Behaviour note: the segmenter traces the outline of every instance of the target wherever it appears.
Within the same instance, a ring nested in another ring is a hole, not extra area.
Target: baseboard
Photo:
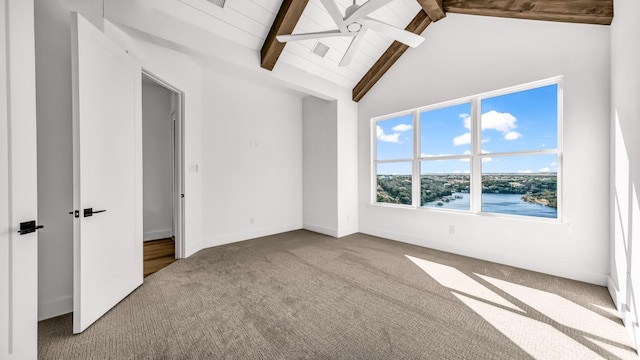
[[[620,292],[620,289],[616,285],[610,275],[607,282],[607,288],[612,299],[618,312],[618,314],[622,320],[628,335],[634,348],[638,350],[638,346],[640,339],[636,337],[636,332],[633,326],[637,327],[634,314],[629,312],[629,307],[624,301],[623,296]]]
[[[143,236],[143,240],[145,241],[161,239],[164,239],[172,237],[173,235],[172,229],[165,229],[163,230],[157,230],[144,232]]]
[[[192,255],[196,253],[206,247],[203,242],[204,241],[199,241],[195,243],[189,243],[185,244],[185,258],[187,258]]]
[[[611,276],[608,276],[607,283],[606,287],[612,299],[614,304],[620,315],[621,317],[622,315],[622,307],[621,309],[622,304],[620,300],[619,291],[618,287],[615,284]]]
[[[338,231],[338,235],[335,237],[339,238],[357,233],[358,233],[358,229],[356,227],[352,227],[352,228],[343,229],[339,229]]]
[[[303,224],[303,229],[330,236],[334,237],[338,237],[338,231],[335,229],[317,225],[306,223]]]
[[[494,262],[537,272],[589,283],[601,286],[606,286],[607,282],[608,274],[603,274],[577,270],[573,268],[550,262],[536,260],[531,258],[519,257],[493,251],[481,248],[475,248],[454,244],[450,242],[443,242],[421,238],[413,235],[387,231],[371,227],[361,227],[360,232],[366,234],[411,244],[441,251],[448,252],[483,260]]]
[[[202,249],[247,240],[281,233],[296,230],[302,229],[302,225],[301,223],[260,228],[254,230],[231,233],[218,236],[214,236],[205,238]]]
[[[68,296],[49,301],[44,302],[38,305],[38,321],[44,320],[55,317],[65,314],[73,312],[73,296]]]

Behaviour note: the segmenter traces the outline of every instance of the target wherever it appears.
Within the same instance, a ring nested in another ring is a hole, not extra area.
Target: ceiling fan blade
[[[345,24],[350,24],[357,21],[362,18],[368,15],[378,9],[388,4],[394,0],[369,0],[358,8],[358,9],[344,19]]]
[[[349,65],[355,53],[367,30],[367,27],[363,26],[354,38],[348,48],[345,54],[339,64],[340,67],[345,67]]]
[[[330,37],[344,36],[353,37],[357,35],[357,33],[343,33],[338,30],[332,30],[319,32],[296,34],[284,35],[277,35],[276,39],[280,42],[298,41],[303,40],[314,39]]]
[[[364,18],[359,21],[362,25],[366,26],[382,35],[398,41],[403,43],[411,47],[416,47],[422,43],[425,39],[421,36],[405,30],[396,27],[380,21],[367,17]]]
[[[341,32],[345,33],[349,32],[342,16],[342,14],[335,1],[336,0],[320,0],[323,5],[338,27]]]

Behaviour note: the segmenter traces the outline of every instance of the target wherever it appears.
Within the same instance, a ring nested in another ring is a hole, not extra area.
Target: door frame
[[[142,74],[160,86],[172,92],[171,98],[172,120],[175,124],[174,126],[172,146],[173,161],[172,172],[172,185],[173,189],[172,198],[172,214],[173,230],[175,238],[175,259],[181,259],[186,257],[184,222],[185,218],[184,203],[184,92],[147,69],[143,67]]]

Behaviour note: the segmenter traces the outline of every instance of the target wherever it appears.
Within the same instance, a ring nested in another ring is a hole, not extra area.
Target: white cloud
[[[481,120],[482,126],[482,130],[491,129],[496,130],[504,134],[508,133],[517,127],[515,123],[516,123],[517,119],[513,115],[509,113],[500,113],[494,110],[493,110],[483,114]]]
[[[451,154],[429,154],[421,153],[420,156],[423,157],[434,157],[447,156],[451,156]]]
[[[463,158],[465,159],[460,159],[460,161],[465,162],[470,162],[470,159],[468,158]],[[464,151],[463,155],[470,155],[471,153],[471,151],[467,150],[465,151]]]
[[[386,142],[399,143],[399,133],[389,134],[385,134],[382,128],[378,125],[376,125],[376,131],[377,139],[381,141]]]
[[[555,166],[558,164],[555,162],[553,162],[549,165],[551,166]]]
[[[406,124],[400,124],[393,127],[392,130],[396,132],[403,132],[412,130],[412,125]]]
[[[456,146],[464,145],[466,144],[470,144],[471,142],[471,134],[469,133],[465,133],[465,134],[458,136],[453,139],[453,144]]]
[[[488,162],[492,161],[492,158],[490,157],[483,157],[482,160],[483,164],[484,162]],[[486,150],[485,150],[481,150],[482,155],[483,154],[487,154],[491,152]]]
[[[530,170],[518,170],[517,173],[525,174],[529,174],[534,173]]]
[[[506,133],[504,137],[506,141],[507,140],[515,140],[523,136],[519,133],[515,131],[511,131],[507,133]]]
[[[549,172],[550,170],[550,168],[549,167],[545,167],[540,169],[539,168],[539,172]]]
[[[467,114],[463,114],[468,116],[464,117],[463,118],[461,114],[461,116],[463,120],[463,124],[465,128],[470,130],[471,128],[471,120],[469,115]]]
[[[517,120],[511,113],[502,113],[492,110],[483,114],[482,115],[481,120],[482,130],[495,130],[499,132],[503,135],[505,140],[515,140],[521,137],[523,135],[513,130],[518,127],[516,124]],[[459,115],[463,120],[464,128],[471,129],[471,120],[468,114],[461,114]],[[482,142],[489,142],[488,138]]]

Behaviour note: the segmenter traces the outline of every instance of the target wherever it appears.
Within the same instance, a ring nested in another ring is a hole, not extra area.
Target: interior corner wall
[[[430,25],[423,34],[427,39],[421,46],[409,50],[359,103],[359,220],[361,232],[564,277],[602,285],[606,284],[609,271],[609,88],[610,83],[609,26],[546,22],[453,14],[448,14],[446,18]],[[560,75],[564,76],[563,158],[562,181],[563,221],[559,223],[421,209],[402,209],[371,204],[371,118],[407,109],[428,105]],[[449,225],[456,225],[456,234],[449,235]]]
[[[640,289],[640,268],[636,265],[640,260],[640,103],[640,43],[640,25],[635,15],[640,13],[640,2],[633,0],[615,0],[614,5],[614,20],[611,26],[611,167],[610,195],[611,201],[611,264],[608,288],[621,314],[626,327],[636,347],[640,344],[639,318],[640,302],[636,295]]]
[[[143,144],[143,235],[144,241],[170,238],[173,234],[173,224],[172,179],[173,175],[172,162],[172,121],[171,117],[172,107],[172,92],[164,87],[152,82],[142,81],[142,110]]]
[[[37,142],[38,162],[38,220],[47,227],[39,232],[38,251],[38,318],[42,319],[66,313],[72,309],[73,273],[73,258],[72,217],[67,214],[73,209],[72,198],[72,118],[70,16],[70,11],[77,11],[81,13],[97,27],[101,26],[102,0],[73,1],[67,0],[34,0],[36,75]]]
[[[338,236],[338,181],[337,164],[338,154],[337,101],[326,101],[309,95],[302,100],[303,118],[303,223],[304,228],[313,231],[336,237]]]
[[[212,71],[205,71],[203,78],[203,119],[201,139],[203,145],[201,171],[203,185],[202,202],[204,246],[209,247],[298,229],[302,228],[302,152],[302,96]]]
[[[358,108],[356,103],[350,99],[346,100],[338,101],[337,114],[337,183],[337,215],[338,219],[337,237],[346,236],[355,233],[359,231],[358,226]]]

